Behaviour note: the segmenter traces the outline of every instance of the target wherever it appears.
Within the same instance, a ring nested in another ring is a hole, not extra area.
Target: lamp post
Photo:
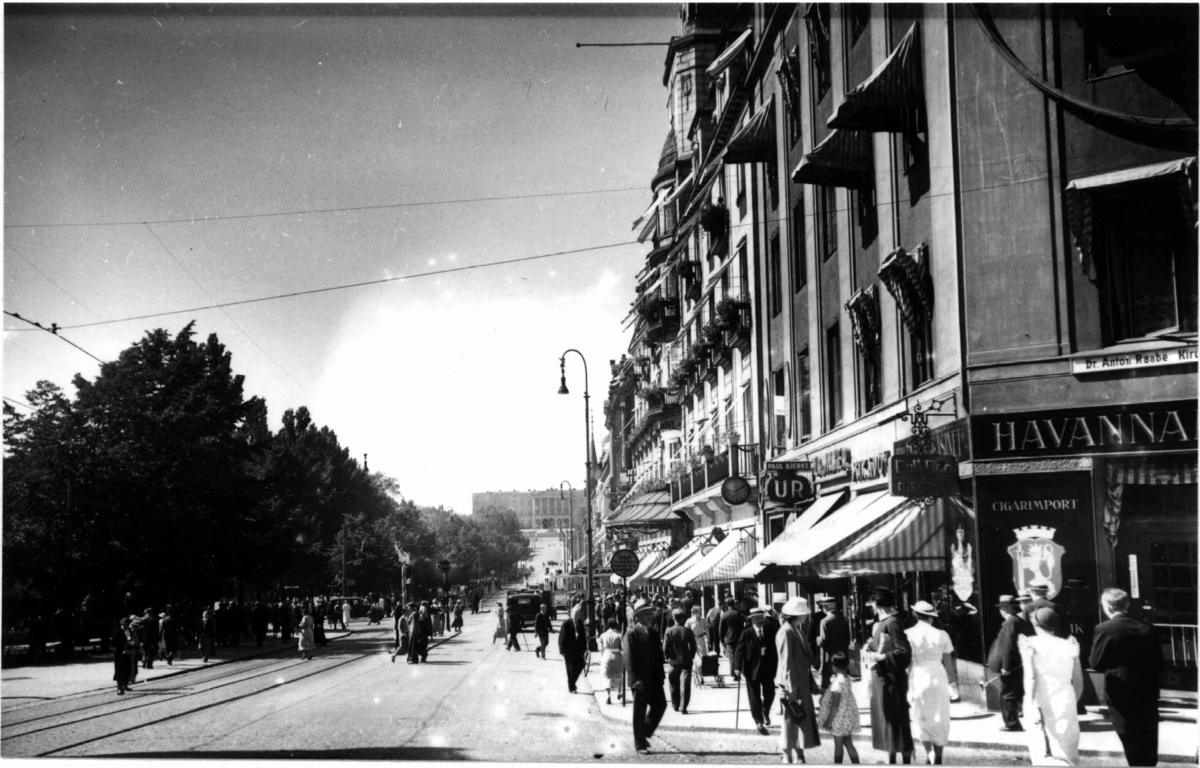
[[[562,497],[562,487],[564,484],[570,489],[571,495],[569,498],[569,518],[570,522],[569,533],[569,553],[570,551],[569,563],[573,566],[576,557],[575,552],[575,531],[573,513],[573,487],[569,481],[563,480],[560,484],[560,500]]]
[[[582,353],[575,349],[568,349],[560,358],[560,386],[557,394],[564,395],[570,394],[565,379],[565,363],[566,355],[572,352],[578,355],[584,367],[585,383],[584,399],[585,407],[585,490],[587,510],[586,542],[587,584],[587,606],[585,611],[590,623],[594,628],[594,599],[592,550],[593,546],[591,475],[590,401],[586,360]]]

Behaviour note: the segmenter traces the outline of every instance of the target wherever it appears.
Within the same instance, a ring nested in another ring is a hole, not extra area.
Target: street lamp
[[[575,533],[573,514],[573,487],[569,481],[563,480],[560,484],[560,500],[563,496],[562,487],[565,484],[571,492],[569,500],[569,518],[570,522],[569,535],[569,550],[570,554],[569,561],[572,566],[576,558],[574,545]]]
[[[565,379],[565,363],[566,355],[572,352],[578,355],[584,365],[585,385],[584,397],[585,409],[585,450],[587,522],[586,532],[587,536],[586,551],[587,573],[587,607],[585,611],[590,623],[594,626],[594,609],[593,560],[592,495],[590,417],[590,399],[586,358],[577,349],[568,349],[560,358],[560,386],[557,394],[564,395],[570,394]]]

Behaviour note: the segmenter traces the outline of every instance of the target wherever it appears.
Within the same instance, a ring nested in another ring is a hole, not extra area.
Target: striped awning
[[[1197,470],[1197,457],[1193,454],[1186,456],[1165,456],[1142,458],[1115,459],[1109,461],[1107,477],[1110,483],[1115,482],[1133,485],[1189,485],[1196,484]]]
[[[922,242],[911,256],[902,246],[890,252],[878,269],[878,275],[881,281],[895,300],[903,321],[912,333],[920,334],[922,320],[932,316],[933,302],[928,283],[928,267],[927,250]]]
[[[640,586],[644,585],[645,577],[646,573],[655,568],[661,561],[666,553],[661,549],[655,549],[643,554],[639,551],[640,563],[638,569],[627,579],[627,583],[631,586]]]
[[[619,512],[606,522],[607,527],[618,526],[633,527],[673,520],[674,516],[670,513],[670,493],[666,491],[658,491],[639,495],[623,504]]]
[[[745,125],[734,134],[727,146],[724,159],[727,164],[734,164],[770,161],[776,151],[775,118],[774,96],[772,96]]]
[[[872,147],[868,133],[854,130],[833,129],[823,141],[802,158],[792,174],[793,182],[835,187],[864,188],[871,184],[873,171]]]
[[[649,580],[654,580],[664,569],[668,568],[687,552],[694,542],[690,542],[678,550],[665,556],[654,568],[644,574],[645,578]]]
[[[771,566],[780,566],[801,565],[794,561],[793,553],[811,530],[842,504],[848,496],[848,490],[844,489],[838,492],[829,494],[818,498],[786,527],[782,532],[737,573],[737,578],[748,579],[755,579]]]
[[[892,496],[885,491],[860,494],[827,516],[823,521],[812,527],[795,548],[787,550],[787,559],[777,564],[793,566],[809,565],[819,556],[837,545],[871,526],[897,506],[909,500]]]
[[[1195,229],[1197,222],[1196,201],[1196,156],[1182,159],[1095,175],[1071,181],[1065,190],[1068,224],[1078,251],[1081,267],[1086,274],[1092,275],[1093,196],[1106,188],[1126,184],[1159,180],[1168,182],[1173,176],[1177,183],[1184,222],[1191,228]]]
[[[702,555],[703,538],[694,540],[686,547],[679,552],[673,562],[661,566],[651,578],[653,580],[670,582],[671,579],[693,565]]]
[[[671,579],[670,583],[676,587],[702,586],[732,581],[737,578],[737,574],[756,554],[756,543],[749,529],[742,528],[731,532],[706,555]]]
[[[924,92],[918,24],[914,23],[889,57],[864,81],[848,92],[827,123],[827,127],[872,132],[905,133],[921,129],[924,111]]]
[[[925,508],[908,499],[904,499],[869,527],[855,534],[813,559],[809,564],[821,577],[828,578],[858,575],[923,571],[941,571],[946,569],[946,546],[944,504],[941,500]]]
[[[752,35],[752,29],[747,29],[720,54],[707,68],[706,73],[710,78],[716,76],[734,62],[736,58],[747,46]]]

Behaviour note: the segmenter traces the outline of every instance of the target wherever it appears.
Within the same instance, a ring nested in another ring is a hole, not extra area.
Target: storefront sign
[[[971,429],[975,459],[990,459],[1023,456],[1087,454],[1113,452],[1145,451],[1160,449],[1197,448],[1197,407],[1195,400],[1027,413],[986,415],[973,417]]]
[[[891,476],[889,480],[889,493],[896,496],[911,498],[944,497],[958,494],[958,464],[953,456],[938,455],[928,456],[909,454],[891,457]]]
[[[865,483],[888,477],[892,452],[888,450],[867,458],[852,463],[851,479],[853,483]]]
[[[1196,364],[1199,359],[1196,345],[1187,347],[1094,356],[1071,359],[1072,374],[1101,373],[1108,373],[1118,370],[1138,369],[1180,364]]]
[[[1017,586],[1018,592],[1030,590],[1036,587],[1046,587],[1048,591],[1047,597],[1052,600],[1061,591],[1063,583],[1063,558],[1065,551],[1062,545],[1053,540],[1056,529],[1042,526],[1029,526],[1013,530],[1018,541],[1007,548],[1013,564],[1013,583]]]
[[[836,448],[817,455],[812,462],[815,479],[824,484],[831,484],[836,481],[848,479],[852,462],[851,451],[847,448]]]
[[[969,420],[965,418],[931,429],[930,436],[934,445],[934,449],[937,454],[952,456],[960,463],[971,460],[970,450],[971,446]],[[895,454],[906,454],[911,451],[912,437],[895,442],[894,450]]]
[[[768,500],[785,505],[792,505],[806,501],[814,497],[813,476],[813,463],[806,461],[787,461],[783,462],[768,462],[764,470],[762,484]]]

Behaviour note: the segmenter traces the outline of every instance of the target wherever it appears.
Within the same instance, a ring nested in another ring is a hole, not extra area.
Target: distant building
[[[553,488],[542,490],[512,491],[491,491],[472,493],[472,512],[478,514],[489,508],[510,509],[516,514],[523,530],[556,529],[569,530],[573,527],[572,509],[574,513],[574,523],[582,528],[586,504],[583,489],[575,490]]]

